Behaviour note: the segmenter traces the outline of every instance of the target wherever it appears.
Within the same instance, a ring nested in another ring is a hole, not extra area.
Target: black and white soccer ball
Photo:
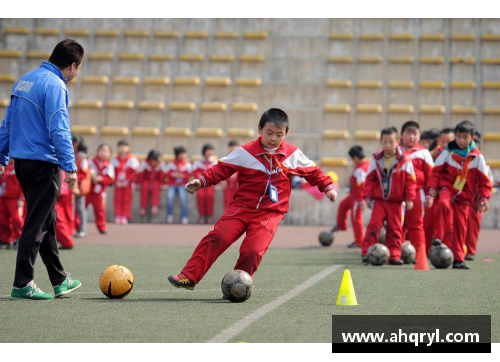
[[[416,260],[416,250],[410,241],[406,240],[402,245],[401,250],[401,258],[405,264],[414,264]]]
[[[226,274],[222,280],[221,285],[222,292],[225,299],[235,303],[243,302],[249,299],[253,292],[254,288],[253,280],[250,275],[246,272],[242,270],[233,270]]]
[[[378,266],[386,264],[388,262],[390,255],[389,249],[384,245],[380,243],[377,243],[373,245],[368,249],[367,256],[368,262],[373,265],[377,265]]]
[[[453,262],[454,257],[453,256],[453,252],[444,244],[437,246],[433,246],[430,251],[430,260],[432,265],[436,268],[440,269],[444,269],[450,267]]]
[[[329,246],[333,243],[334,239],[334,236],[332,232],[330,231],[323,231],[319,233],[318,239],[319,241],[322,246]]]

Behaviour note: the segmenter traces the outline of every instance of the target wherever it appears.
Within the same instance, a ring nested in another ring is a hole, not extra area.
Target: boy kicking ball
[[[201,175],[184,186],[191,195],[201,188],[209,187],[229,178],[233,174],[238,172],[238,188],[230,205],[211,231],[202,239],[180,274],[168,276],[168,280],[176,287],[193,290],[220,255],[244,233],[247,232],[240,248],[240,255],[234,269],[240,269],[253,276],[276,233],[278,225],[288,210],[291,191],[291,179],[294,174],[304,178],[313,186],[317,186],[333,203],[338,195],[333,189],[332,179],[324,175],[320,168],[306,157],[298,148],[284,141],[289,130],[287,113],[279,109],[273,108],[263,113],[258,126],[259,138],[238,148]]]

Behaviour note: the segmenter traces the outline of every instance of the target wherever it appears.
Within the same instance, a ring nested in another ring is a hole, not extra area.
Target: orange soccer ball
[[[123,266],[117,265],[113,265],[106,268],[101,274],[99,280],[100,289],[108,298],[113,299],[120,299],[124,298],[129,295],[133,288],[134,282],[134,278],[132,272],[127,268]]]

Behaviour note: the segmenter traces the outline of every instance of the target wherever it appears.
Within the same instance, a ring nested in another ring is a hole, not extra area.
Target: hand
[[[366,200],[365,198],[365,204],[366,208],[371,208],[371,199],[367,198]]]
[[[67,183],[70,189],[72,189],[74,185],[77,181],[77,174],[75,173],[66,172],[66,179],[63,181]]]
[[[362,202],[361,200],[358,204],[358,206],[362,211],[366,209],[367,207],[367,205],[364,200]]]
[[[408,210],[412,210],[414,206],[414,205],[413,201],[406,201],[406,209]]]
[[[24,200],[17,200],[17,206],[18,210],[20,208],[24,208],[25,202]]]
[[[0,165],[0,178],[2,176],[5,170],[5,166],[4,165]]]
[[[97,176],[96,176],[94,181],[96,182],[94,183],[101,183],[103,181],[103,177],[99,175]]]
[[[430,189],[429,191],[429,195],[434,198],[436,197],[436,193],[437,194],[435,189]]]
[[[191,181],[185,185],[185,190],[191,194],[193,194],[198,190],[201,188],[201,181],[197,179]]]
[[[326,196],[331,202],[335,202],[337,198],[337,192],[334,190],[329,190],[325,193]]]
[[[431,209],[433,205],[434,201],[434,198],[426,198],[425,205],[423,206],[427,209]]]
[[[480,211],[487,211],[489,207],[489,204],[487,200],[480,200],[478,206],[479,204],[478,209]]]

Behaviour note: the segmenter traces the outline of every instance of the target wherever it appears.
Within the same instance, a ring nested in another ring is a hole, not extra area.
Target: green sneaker
[[[67,279],[66,277],[65,281],[61,284],[59,285],[54,287],[54,293],[56,298],[57,298],[72,292],[81,287],[81,282],[78,280],[70,278],[68,273]]]
[[[55,298],[51,294],[45,293],[39,288],[36,285],[32,280],[26,287],[20,288],[17,289],[13,288],[11,294],[11,300],[40,300],[49,301]]]

